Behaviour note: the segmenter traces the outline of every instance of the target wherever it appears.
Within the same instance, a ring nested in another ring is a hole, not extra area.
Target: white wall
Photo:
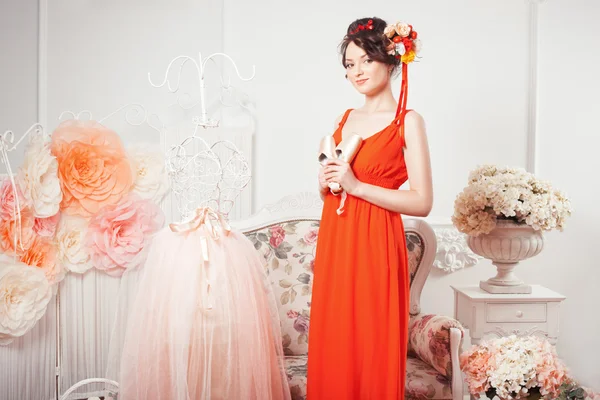
[[[11,129],[15,134],[16,140],[32,125],[38,121],[38,82],[37,78],[38,64],[38,0],[23,0],[21,1],[0,1],[0,85],[2,92],[0,99],[0,133]],[[17,165],[22,158],[23,151],[21,147],[9,155],[13,164]],[[4,167],[0,165],[0,173],[4,173]]]
[[[561,339],[558,350],[572,368],[573,372],[588,384],[600,391],[600,348],[595,344],[600,332],[600,271],[598,267],[597,254],[600,220],[600,211],[597,205],[599,192],[594,176],[600,169],[598,150],[600,146],[600,130],[596,114],[600,109],[600,78],[597,73],[600,62],[600,47],[597,42],[600,35],[600,3],[593,0],[550,0],[540,7],[540,75],[539,128],[540,134],[539,157],[539,174],[550,179],[573,198],[574,214],[565,232],[548,235],[546,248],[523,277],[531,280],[535,279],[569,296],[562,311],[561,328]]]

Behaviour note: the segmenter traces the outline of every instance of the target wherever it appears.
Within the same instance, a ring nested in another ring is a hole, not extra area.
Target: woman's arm
[[[433,202],[432,177],[429,150],[424,120],[419,114],[413,111],[406,114],[404,123],[406,148],[404,153],[410,188],[409,190],[388,189],[358,181],[347,163],[335,159],[331,166],[326,168],[326,174],[328,181],[339,182],[348,194],[365,200],[388,210],[406,215],[425,217],[430,213]]]

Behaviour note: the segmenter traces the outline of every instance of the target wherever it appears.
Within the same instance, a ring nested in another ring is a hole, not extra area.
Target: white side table
[[[539,285],[532,285],[532,294],[491,294],[481,289],[477,286],[457,287],[452,286],[455,295],[454,316],[465,328],[469,329],[472,344],[478,344],[482,339],[487,338],[508,336],[514,334],[518,336],[539,335],[547,338],[552,345],[557,343],[559,331],[559,305],[566,297]]]

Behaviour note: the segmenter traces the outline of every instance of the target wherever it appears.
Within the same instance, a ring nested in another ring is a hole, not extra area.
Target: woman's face
[[[347,78],[359,93],[366,95],[372,95],[377,93],[384,89],[390,82],[390,66],[370,59],[362,48],[358,47],[354,42],[351,42],[346,49],[346,68]]]

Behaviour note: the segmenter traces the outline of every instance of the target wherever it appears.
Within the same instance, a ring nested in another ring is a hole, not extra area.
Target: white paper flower
[[[409,25],[405,23],[397,23],[396,26],[396,31],[402,38],[408,37],[411,31],[411,29]]]
[[[59,210],[60,203],[62,199],[62,193],[58,176],[58,163],[55,157],[51,154],[50,143],[42,134],[35,134],[31,138],[25,153],[24,163],[18,172],[16,180],[27,203],[31,208],[35,217],[42,218],[50,217],[56,214]]]
[[[390,24],[389,26],[388,24],[384,30],[384,35],[391,39],[396,33],[396,25],[394,24]]]
[[[65,269],[75,273],[84,273],[92,267],[90,260],[90,255],[88,250],[85,245],[85,240],[87,232],[87,227],[88,223],[84,218],[76,217],[71,217],[63,215],[59,224],[56,235],[55,240],[57,244],[57,258],[56,262],[61,264]]]
[[[401,42],[395,44],[396,53],[400,55],[404,55],[406,53],[406,49],[404,44]]]
[[[130,155],[135,175],[135,180],[133,190],[136,193],[143,199],[151,200],[156,203],[159,203],[167,193],[169,189],[169,181],[165,166],[165,160],[162,152],[147,145],[143,145],[130,150]]]
[[[52,295],[52,290],[42,270],[34,267],[30,267],[22,263],[12,263],[2,262],[0,266],[0,345],[10,344],[15,338],[22,336],[28,332],[44,314]]]

